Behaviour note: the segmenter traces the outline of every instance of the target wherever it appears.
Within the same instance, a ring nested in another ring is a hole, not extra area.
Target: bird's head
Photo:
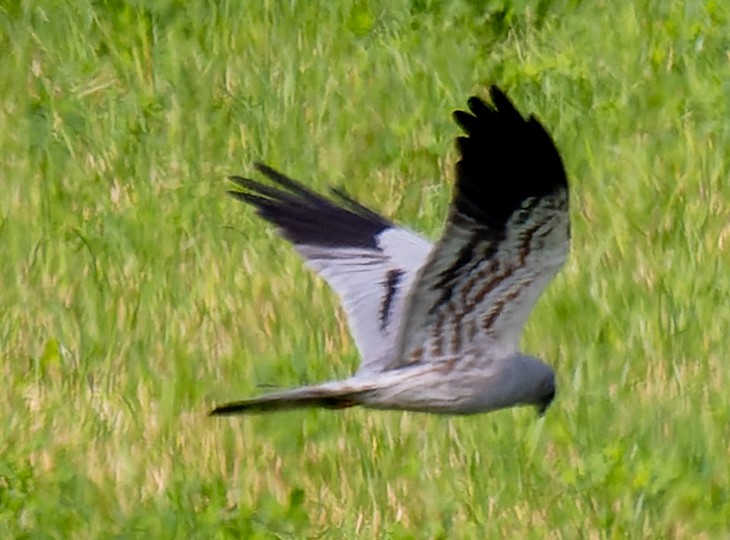
[[[522,403],[535,406],[540,417],[543,416],[554,399],[556,391],[555,377],[552,369],[547,365],[538,359],[533,357],[522,355],[516,357],[516,363],[520,374],[519,379],[523,394]]]

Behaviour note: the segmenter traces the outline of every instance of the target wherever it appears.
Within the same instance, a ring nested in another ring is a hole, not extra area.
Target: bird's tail
[[[367,385],[350,383],[350,381],[336,381],[313,386],[308,386],[275,392],[251,399],[227,403],[214,408],[208,415],[213,416],[223,416],[240,414],[263,413],[302,408],[309,408],[318,407],[332,409],[346,408],[362,404],[364,395],[373,389]]]

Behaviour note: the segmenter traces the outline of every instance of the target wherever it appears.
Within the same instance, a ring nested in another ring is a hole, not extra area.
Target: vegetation
[[[730,534],[730,367],[727,354],[730,313],[730,10],[721,0],[584,2],[579,0],[286,2],[213,0],[0,2],[0,166],[3,192],[0,205],[0,538],[720,538]],[[449,113],[495,82],[505,89],[521,110],[534,112],[548,126],[562,152],[572,184],[573,248],[568,264],[539,302],[523,336],[523,350],[550,360],[558,372],[559,395],[543,420],[527,408],[462,418],[357,410],[299,412],[216,421],[205,414],[214,403],[257,393],[266,383],[286,386],[344,376],[354,370],[359,359],[333,295],[251,210],[224,195],[227,174],[252,174],[251,162],[264,161],[319,190],[339,184],[362,202],[415,229],[437,237],[450,197],[456,128]]]

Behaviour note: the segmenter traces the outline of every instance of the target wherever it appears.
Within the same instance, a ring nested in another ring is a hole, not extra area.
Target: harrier
[[[265,184],[247,178],[231,177],[238,189],[229,194],[253,206],[261,217],[275,225],[282,236],[291,242],[310,268],[321,275],[341,298],[362,362],[356,373],[347,379],[280,391],[216,407],[210,415],[268,412],[305,407],[345,408],[358,405],[374,409],[392,409],[445,414],[474,414],[519,405],[534,405],[542,415],[553,399],[556,391],[553,369],[538,359],[518,352],[518,341],[527,317],[544,288],[563,265],[569,249],[569,203],[567,179],[562,160],[549,134],[535,117],[524,118],[500,89],[490,87],[491,105],[474,96],[467,101],[470,112],[456,111],[453,116],[466,134],[456,139],[460,157],[456,165],[456,180],[448,216],[440,240],[434,245],[414,232],[398,226],[334,188],[331,198],[323,198],[264,164],[255,166],[271,183]]]

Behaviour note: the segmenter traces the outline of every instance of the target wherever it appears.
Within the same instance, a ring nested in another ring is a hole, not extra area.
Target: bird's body
[[[277,226],[315,272],[323,276],[340,296],[363,361],[357,372],[349,379],[290,389],[216,407],[211,415],[272,411],[304,407],[342,408],[357,405],[375,409],[392,409],[449,414],[471,414],[531,403],[544,411],[555,395],[554,371],[540,360],[520,353],[517,348],[522,327],[540,293],[564,263],[569,246],[568,185],[560,156],[546,131],[535,118],[523,119],[499,88],[491,87],[492,108],[477,98],[469,99],[470,114],[458,110],[454,115],[468,136],[457,139],[460,152],[454,198],[442,237],[434,247],[419,235],[397,226],[335,189],[336,202],[323,198],[263,164],[257,166],[277,187],[234,176],[233,180],[241,189],[230,194],[255,206],[260,216]]]
[[[235,402],[219,407],[213,412],[217,415],[232,414],[246,412],[265,412],[303,407],[344,408],[357,405],[373,409],[394,409],[408,411],[461,415],[491,411],[519,404],[536,404],[544,411],[554,395],[554,376],[550,367],[534,358],[520,355],[494,363],[495,370],[484,370],[481,362],[443,362],[412,366],[370,375],[356,375],[347,379],[275,392],[250,400]],[[540,382],[534,386],[524,386],[521,381],[533,379]]]

